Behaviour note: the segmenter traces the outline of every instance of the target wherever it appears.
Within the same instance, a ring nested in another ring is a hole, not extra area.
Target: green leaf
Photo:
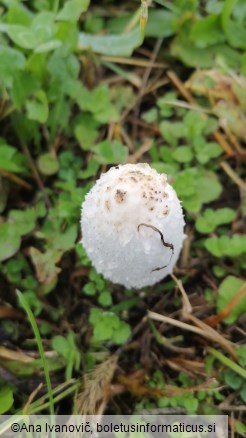
[[[8,24],[18,24],[27,26],[31,25],[33,17],[33,14],[27,8],[20,4],[18,4],[14,2],[9,2],[10,4],[7,15],[7,20]]]
[[[17,71],[15,74],[12,87],[11,96],[13,100],[13,102],[17,109],[21,109],[20,108],[31,95],[38,89],[40,85],[38,80],[29,72],[25,71]]]
[[[8,223],[0,223],[0,261],[6,260],[12,256],[19,250],[21,242],[20,234],[16,226]]]
[[[220,285],[218,290],[217,311],[221,312],[233,298],[241,287],[244,285],[244,281],[234,276],[229,275],[225,278]],[[242,315],[246,313],[246,297],[244,296],[233,308],[229,316],[224,319],[223,318],[223,322],[227,324],[232,324]]]
[[[128,324],[122,321],[121,320],[119,327],[113,333],[112,341],[118,345],[121,345],[125,343],[129,337],[131,333],[131,332],[130,328]]]
[[[173,12],[171,12],[165,9],[157,9],[159,8],[152,9],[152,7],[149,11],[147,24],[146,26],[145,33],[146,37],[161,38],[165,38],[170,36],[174,34],[174,28],[173,24],[174,16]]]
[[[98,299],[98,303],[101,304],[101,305],[106,307],[111,305],[112,303],[112,297],[110,293],[111,292],[106,291],[102,291],[104,292],[101,292]]]
[[[0,415],[7,413],[14,403],[13,392],[10,386],[6,385],[0,387]]]
[[[0,60],[1,58],[0,67],[0,83],[3,82],[7,85],[5,86],[11,86],[16,72],[18,72],[18,70],[23,70],[26,62],[24,54],[19,51],[13,48],[0,45]]]
[[[2,169],[10,172],[17,173],[25,172],[26,170],[25,162],[25,158],[23,154],[17,152],[17,149],[7,144],[1,144],[0,142],[0,169]]]
[[[41,172],[45,175],[52,175],[57,173],[59,169],[59,163],[56,157],[53,153],[49,152],[39,156],[38,161],[38,167]]]
[[[223,29],[229,43],[233,47],[244,49],[246,48],[246,31],[245,27],[244,22],[237,21],[232,19],[231,16],[234,11],[235,6],[238,2],[238,0],[224,0],[224,6],[222,11],[221,20]]]
[[[209,233],[214,231],[219,225],[231,223],[234,219],[236,215],[235,211],[229,208],[223,208],[221,209],[214,210],[210,209],[206,209],[203,215],[198,218],[196,222],[196,229],[201,233]]]
[[[204,48],[213,44],[221,43],[225,41],[225,35],[224,35],[221,27],[220,16],[218,15],[210,15],[197,21],[192,25],[190,34],[191,40],[196,46],[200,48]]]
[[[31,28],[21,25],[16,25],[12,24],[14,25],[7,25],[6,30],[7,33],[10,39],[17,45],[24,49],[32,49],[36,46],[37,42],[35,33]]]
[[[60,335],[59,335],[52,337],[52,348],[59,354],[63,357],[67,359],[69,358],[70,351],[70,347],[68,342],[66,338]]]
[[[87,283],[83,288],[83,292],[86,294],[84,295],[93,296],[96,294],[96,288],[94,283],[91,282]]]
[[[240,54],[235,50],[229,46],[225,44],[217,44],[204,48],[197,47],[191,43],[188,39],[186,34],[181,37],[176,38],[173,42],[171,46],[171,53],[173,57],[181,59],[181,60],[185,65],[197,68],[207,68],[214,67],[215,60],[218,55],[222,58],[229,67],[236,69],[238,69],[240,64]]]
[[[12,225],[18,229],[18,232],[21,236],[29,233],[35,229],[36,222],[36,218],[44,216],[46,211],[44,207],[39,212],[38,205],[37,208],[31,208],[24,210],[11,210],[9,216],[9,223],[14,224]]]
[[[85,114],[79,121],[75,126],[75,136],[83,150],[89,150],[94,143],[98,136],[98,124],[92,116],[88,114]]]
[[[237,257],[245,253],[246,253],[246,236],[242,235],[234,234],[231,238],[227,236],[214,237],[206,239],[204,244],[207,250],[212,254],[217,257],[222,257],[226,256],[231,257]]]
[[[226,384],[230,386],[232,389],[237,390],[241,387],[243,380],[240,376],[231,370],[229,369],[227,369],[224,374],[224,379]]]
[[[177,146],[178,142],[178,140],[186,135],[186,128],[183,122],[174,122],[162,121],[160,124],[160,130],[161,134],[165,140],[173,146]],[[159,102],[159,106],[164,104]]]
[[[99,143],[95,146],[92,149],[95,154],[95,159],[101,164],[118,164],[125,163],[127,159],[128,153],[128,148],[124,146],[120,143],[116,141],[112,141],[106,140],[100,143]]]
[[[90,160],[86,169],[79,172],[78,177],[82,179],[86,179],[92,177],[90,176],[94,176],[97,172],[99,168],[99,164],[95,159],[91,159],[93,160]]]
[[[60,40],[56,39],[52,39],[51,41],[45,42],[41,44],[36,47],[34,52],[37,53],[42,53],[49,52],[62,46],[62,42]]]
[[[223,151],[221,147],[218,143],[214,142],[206,142],[204,138],[204,141],[194,147],[196,151],[196,157],[199,163],[204,164],[208,163],[212,158],[216,158],[219,156],[223,153]]]
[[[35,15],[33,20],[32,22],[31,29],[33,33],[35,36],[36,41],[35,42],[35,48],[40,45],[49,41],[52,40],[56,30],[56,25],[54,21],[55,16],[53,12],[47,11],[42,11]]]
[[[58,20],[71,22],[75,22],[79,20],[80,16],[83,12],[86,12],[89,6],[90,2],[90,0],[69,0],[67,1],[66,1],[63,7],[56,17],[57,19]]]
[[[178,146],[173,153],[173,158],[177,161],[181,163],[187,163],[191,161],[193,157],[193,155],[191,147],[187,146]]]
[[[116,121],[120,118],[117,110],[115,106],[111,103],[111,99],[109,90],[108,86],[104,85],[100,85],[90,92],[78,82],[75,84],[71,83],[71,88],[68,92],[69,96],[75,99],[82,110],[91,112],[96,120],[101,123],[106,123],[110,121]]]
[[[78,48],[81,50],[87,50],[89,49],[96,53],[113,56],[123,56],[127,57],[131,56],[135,48],[139,47],[142,43],[142,36],[139,27],[127,33],[120,35],[99,35],[101,36],[87,34],[83,32],[79,34],[79,39]]]
[[[38,90],[34,95],[34,99],[32,100],[27,100],[26,102],[27,114],[29,119],[31,120],[35,120],[41,123],[45,123],[48,117],[48,102],[47,97],[44,91],[42,90]]]
[[[184,207],[189,211],[193,212],[197,212],[201,209],[202,204],[207,203],[212,201],[218,197],[222,191],[222,187],[215,173],[198,169],[199,168],[191,168],[183,171],[178,174],[174,182],[174,187],[177,192],[178,196],[182,199]]]

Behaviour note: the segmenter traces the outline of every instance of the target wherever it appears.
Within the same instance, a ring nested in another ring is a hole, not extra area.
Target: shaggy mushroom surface
[[[146,163],[129,164],[113,167],[107,172],[101,175],[92,189],[88,193],[82,206],[81,226],[82,230],[82,243],[96,270],[112,282],[123,285],[128,288],[139,288],[155,284],[172,272],[180,253],[184,237],[184,220],[181,206],[174,189],[168,184],[166,175],[159,174]]]

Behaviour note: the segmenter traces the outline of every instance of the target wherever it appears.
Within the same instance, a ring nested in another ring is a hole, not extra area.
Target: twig
[[[234,183],[238,185],[242,190],[246,191],[246,183],[238,176],[227,162],[223,161],[220,164],[220,165],[228,176],[232,179]]]
[[[191,325],[174,319],[157,313],[156,312],[148,311],[148,316],[152,319],[161,322],[167,323],[172,325],[192,332],[199,335],[204,336],[204,331],[198,328]]]
[[[0,175],[1,175],[5,177],[19,185],[27,189],[28,190],[32,190],[32,186],[24,180],[16,175],[7,171],[0,169]]]
[[[147,138],[140,148],[136,150],[133,154],[128,157],[128,163],[135,163],[139,161],[142,156],[145,152],[149,151],[152,145],[152,140]]]
[[[180,290],[182,297],[182,301],[183,307],[182,311],[184,316],[185,317],[190,314],[191,314],[192,310],[192,306],[191,305],[188,297],[181,281],[177,279],[175,275],[173,274],[171,274],[171,276],[177,285],[179,290]]]
[[[127,65],[132,65],[140,67],[148,67],[149,65],[149,61],[141,59],[135,58],[129,58],[117,57],[105,55],[103,56],[101,56],[101,60],[110,62],[115,63]],[[152,68],[160,68],[162,69],[166,67],[166,65],[162,63],[154,62],[152,64]]]

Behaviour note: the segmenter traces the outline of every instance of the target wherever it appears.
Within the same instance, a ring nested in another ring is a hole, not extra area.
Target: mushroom
[[[106,278],[115,283],[120,284],[128,288],[139,288],[155,284],[172,272],[179,256],[184,238],[184,220],[181,205],[175,191],[167,182],[167,176],[159,173],[144,162],[137,164],[127,164],[113,167],[107,172],[101,175],[92,189],[88,193],[82,206],[81,226],[82,230],[82,243],[96,270]]]

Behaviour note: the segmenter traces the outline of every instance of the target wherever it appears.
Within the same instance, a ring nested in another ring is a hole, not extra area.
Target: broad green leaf
[[[53,39],[49,41],[41,44],[36,47],[34,52],[36,53],[40,53],[49,52],[60,47],[62,44],[63,43],[59,40],[57,39]]]
[[[81,32],[79,35],[78,49],[83,50],[89,49],[94,51],[96,53],[113,56],[123,56],[128,57],[132,54],[134,49],[138,47],[142,44],[142,36],[139,28],[138,27],[131,32],[120,35],[92,35]]]
[[[96,285],[92,282],[88,282],[88,284],[87,282],[83,288],[83,292],[88,296],[92,296],[96,295],[97,291],[96,289]]]
[[[52,175],[57,173],[59,169],[59,163],[56,157],[53,153],[49,152],[39,156],[38,161],[38,166],[40,171],[45,175]]]
[[[222,11],[221,20],[223,29],[226,36],[230,45],[237,48],[244,49],[246,48],[246,31],[245,24],[239,20],[232,19],[231,16],[234,11],[235,7],[239,0],[224,0],[224,6]]]
[[[69,358],[70,347],[68,342],[66,338],[60,335],[59,335],[52,337],[52,348],[59,354],[65,358]]]
[[[92,116],[85,114],[79,121],[76,125],[75,128],[75,136],[79,143],[80,147],[84,150],[89,150],[91,147],[95,142],[98,136],[98,124]]]
[[[11,92],[11,96],[15,105],[17,109],[21,109],[20,108],[25,102],[40,86],[40,84],[38,80],[30,72],[26,71],[17,71],[15,74],[14,78]]]
[[[23,70],[26,62],[25,57],[23,53],[17,50],[10,47],[0,45],[0,83],[4,82],[6,86],[11,86],[14,77],[16,72],[19,70]]]
[[[31,29],[34,35],[35,35],[36,41],[35,47],[51,40],[52,40],[56,30],[56,25],[54,21],[55,17],[55,16],[52,12],[46,11],[42,11],[35,15],[35,16],[32,22]]]
[[[90,177],[95,175],[97,172],[99,167],[99,163],[94,159],[90,160],[85,170],[81,170],[78,175],[79,178],[84,179],[90,178]]]
[[[229,67],[236,69],[238,69],[240,65],[240,53],[228,45],[220,43],[221,44],[215,44],[204,48],[196,47],[192,42],[187,39],[187,36],[183,35],[182,38],[178,37],[174,40],[171,46],[171,53],[174,58],[179,58],[185,65],[197,68],[207,68],[214,67],[215,60],[218,55],[222,58]]]
[[[235,390],[238,390],[242,385],[243,381],[242,377],[237,374],[231,370],[229,369],[227,369],[224,374],[224,379],[225,383]]]
[[[48,117],[48,104],[47,97],[44,91],[42,90],[38,90],[34,95],[34,96],[33,100],[28,100],[26,101],[26,105],[28,117],[31,120],[35,120],[41,123],[45,123]]]
[[[221,312],[233,298],[238,291],[244,283],[244,281],[232,275],[226,277],[220,285],[218,290],[217,311]],[[222,321],[227,324],[232,324],[242,315],[246,313],[246,297],[244,296],[233,308],[229,316]]]
[[[63,252],[72,249],[75,243],[78,233],[77,224],[74,224],[70,226],[65,230],[61,232],[58,228],[56,235],[55,233],[52,237],[49,246],[50,248],[51,246],[52,250],[59,250]]]
[[[234,219],[236,215],[235,211],[229,208],[222,208],[220,209],[214,210],[210,209],[206,209],[203,215],[199,217],[196,221],[196,228],[199,232],[204,233],[208,233],[212,232],[220,225],[227,224],[231,223]]]
[[[157,170],[158,173],[163,173],[167,175],[174,175],[176,174],[178,170],[178,166],[177,163],[169,163],[155,162],[151,162],[151,167],[152,167]]]
[[[170,36],[174,34],[174,28],[173,24],[174,16],[173,12],[171,12],[165,9],[160,9],[154,8],[156,9],[149,9],[148,20],[145,31],[145,36],[148,37],[161,38],[165,38]]]
[[[119,114],[115,106],[111,103],[111,99],[109,90],[108,86],[104,85],[100,85],[90,92],[77,81],[76,81],[74,85],[71,81],[70,85],[69,90],[67,89],[68,94],[75,99],[81,109],[93,113],[95,119],[100,123],[106,123],[110,121],[117,121],[119,118]]]
[[[213,44],[221,43],[225,41],[225,36],[222,31],[220,19],[219,15],[210,15],[200,20],[198,20],[191,26],[191,35],[190,33],[191,41],[197,46],[195,47],[204,48]]]
[[[221,147],[218,143],[214,142],[206,142],[204,138],[204,140],[201,144],[200,142],[199,148],[197,142],[194,147],[196,151],[196,157],[198,162],[202,164],[206,164],[208,162],[213,158],[217,158],[219,156],[223,153],[223,151]]]
[[[58,21],[59,20],[64,21],[75,22],[79,20],[80,16],[83,12],[86,12],[89,6],[90,2],[90,0],[69,0],[67,1],[66,1],[63,7],[56,17]]]
[[[52,40],[56,30],[56,25],[54,21],[54,15],[52,12],[44,11],[34,16],[31,25],[14,24],[10,24],[6,25],[3,31],[5,31],[13,42],[22,48],[27,49],[34,49]]]
[[[0,261],[6,260],[12,256],[19,250],[21,242],[20,234],[16,226],[12,224],[6,223],[1,223],[0,226]]]
[[[205,240],[205,246],[208,251],[212,254],[217,257],[222,257],[226,256],[231,257],[237,257],[241,255],[246,253],[246,236],[244,235],[234,234],[231,238],[227,236],[213,237],[209,238]]]
[[[31,25],[33,17],[33,15],[28,8],[24,7],[16,2],[9,2],[10,4],[7,15],[7,20],[8,24],[15,24],[27,26]]]
[[[201,209],[202,204],[210,202],[217,198],[221,194],[222,190],[222,186],[219,181],[216,174],[212,172],[205,171],[197,168],[191,168],[183,171],[178,174],[174,182],[174,187],[183,202],[184,207],[188,210],[192,212],[197,213]]]
[[[7,144],[0,144],[0,169],[2,169],[10,172],[17,173],[25,172],[27,170],[26,165],[26,160],[23,154],[19,153],[16,148],[13,147]]]
[[[61,21],[57,23],[57,27],[56,38],[60,40],[62,43],[62,48],[64,53],[70,53],[77,50],[78,39],[79,37],[79,32],[78,28],[77,23],[73,23],[68,21]]]
[[[6,385],[0,387],[0,415],[7,413],[14,403],[13,392],[10,386]]]
[[[7,33],[9,37],[14,43],[22,48],[27,49],[34,49],[37,43],[37,39],[34,30],[28,27],[21,25],[16,25],[12,24],[14,25],[7,25],[6,30]]]
[[[29,233],[34,230],[36,225],[36,221],[38,217],[42,217],[45,215],[46,211],[45,207],[43,203],[38,204],[34,206],[36,207],[25,209],[27,210],[11,210],[9,214],[8,221],[10,223],[17,229],[18,229],[18,232],[21,236]]]
[[[116,141],[112,141],[106,140],[100,143],[99,143],[95,146],[92,149],[95,154],[95,158],[99,163],[104,164],[118,164],[125,163],[127,159],[128,153],[128,148],[124,146],[120,143]]]
[[[185,136],[186,132],[186,128],[183,122],[170,122],[165,120],[160,123],[160,128],[161,134],[166,141],[173,146],[177,146],[178,142],[178,138],[179,139]]]
[[[113,333],[112,340],[115,344],[120,345],[124,344],[127,340],[129,337],[131,333],[131,330],[129,326],[126,322],[122,321],[121,321],[119,326]]]
[[[35,211],[34,209],[30,209],[25,211],[17,210],[11,210],[9,216],[9,223],[14,224],[12,225],[18,229],[18,232],[21,236],[29,233],[34,230],[36,222],[36,218]]]
[[[102,292],[101,292],[98,298],[98,303],[102,305],[103,306],[107,307],[112,305],[112,297],[110,292],[108,291],[104,291]]]
[[[177,161],[181,163],[187,163],[189,162],[193,159],[193,155],[191,147],[187,146],[180,146],[176,148],[173,153],[173,158]]]

